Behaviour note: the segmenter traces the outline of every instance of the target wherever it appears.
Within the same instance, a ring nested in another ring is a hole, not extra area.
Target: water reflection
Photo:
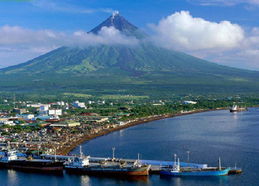
[[[122,137],[124,136],[124,130],[119,130],[119,136]]]
[[[201,185],[209,185],[209,183],[217,184],[220,185],[224,185],[228,183],[228,176],[214,176],[200,177],[196,176],[178,177],[168,176],[162,175],[164,176],[160,176],[161,181],[162,180],[169,185],[172,184],[175,186],[183,186],[187,183],[194,183],[196,182],[200,184]]]
[[[80,177],[81,179],[81,185],[90,185],[90,180],[89,176],[85,175],[84,175]]]
[[[8,185],[18,185],[18,181],[17,172],[14,170],[7,170],[7,175],[8,179],[7,177],[8,183]]]

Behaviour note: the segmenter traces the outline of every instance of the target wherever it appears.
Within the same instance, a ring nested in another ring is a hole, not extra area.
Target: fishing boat
[[[234,105],[229,109],[231,113],[232,112],[236,112],[247,111],[247,108],[245,107],[239,107],[238,105]]]
[[[143,165],[137,160],[133,162],[120,161],[120,160],[114,158],[110,160],[105,160],[101,162],[95,163],[90,163],[89,160],[90,156],[83,156],[80,146],[80,155],[79,157],[75,157],[71,160],[68,161],[65,166],[65,170],[69,173],[89,174],[98,175],[120,176],[145,176],[149,175],[150,165]]]
[[[17,151],[13,150],[9,150],[5,152],[4,152],[2,157],[0,157],[0,168],[16,169],[30,171],[37,171],[56,172],[62,172],[63,170],[63,163],[61,162],[54,161],[50,160],[38,159],[27,159],[21,158],[23,159],[18,158],[17,153]]]
[[[163,169],[160,171],[160,175],[175,176],[181,177],[184,176],[221,176],[228,175],[230,168],[222,168],[220,158],[219,159],[219,166],[217,167],[198,168],[194,168],[190,167],[186,168],[181,168],[179,159],[178,157],[178,161],[175,160],[174,164],[172,168],[167,168]]]

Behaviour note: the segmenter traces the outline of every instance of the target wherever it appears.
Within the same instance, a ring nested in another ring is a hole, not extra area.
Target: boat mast
[[[114,161],[115,157],[115,147],[112,148],[112,154],[113,152],[112,157],[114,158],[112,158]]]
[[[83,156],[82,150],[82,146],[80,144],[80,158],[84,157]]]
[[[222,169],[221,164],[221,158],[219,156],[218,165],[219,170],[221,170]]]
[[[177,155],[175,153],[174,155],[174,166],[176,166],[177,162],[175,161],[177,161],[176,157],[177,159]]]
[[[180,161],[178,157],[178,161],[177,170],[180,171]]]
[[[187,154],[187,162],[190,163],[190,151],[188,149]]]

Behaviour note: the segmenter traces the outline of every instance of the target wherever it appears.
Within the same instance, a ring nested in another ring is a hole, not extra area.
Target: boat
[[[90,174],[95,175],[99,175],[120,176],[145,176],[149,175],[150,165],[142,165],[139,160],[132,162],[121,161],[118,159],[113,158],[109,160],[105,160],[100,162],[94,163],[90,163],[89,160],[90,156],[83,156],[83,155],[80,147],[80,156],[78,157],[74,157],[71,161],[71,158],[65,165],[65,170],[69,173]]]
[[[178,162],[175,161],[173,167],[171,168],[167,168],[163,169],[160,171],[160,175],[173,176],[179,177],[190,176],[221,176],[228,175],[230,168],[223,168],[221,167],[220,158],[219,161],[219,167],[215,167],[199,168],[187,167],[189,168],[181,168],[179,159],[178,157]]]
[[[18,158],[17,155],[17,151],[13,150],[9,150],[3,153],[5,154],[1,157],[0,158],[0,168],[15,169],[23,170],[28,171],[36,171],[55,172],[62,172],[63,170],[63,163],[61,162],[49,160],[39,159],[34,159]]]
[[[244,107],[239,107],[238,105],[234,105],[229,109],[231,113],[232,112],[238,112],[245,111],[248,109]]]
[[[240,168],[235,165],[235,167],[231,167],[229,173],[227,174],[241,174],[243,172],[242,168]]]

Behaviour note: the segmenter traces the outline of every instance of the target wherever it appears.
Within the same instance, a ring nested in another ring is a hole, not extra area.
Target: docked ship
[[[66,171],[69,173],[90,174],[95,175],[99,175],[120,176],[145,176],[149,175],[150,165],[143,165],[137,160],[133,162],[131,162],[121,161],[117,159],[105,160],[101,162],[95,163],[90,163],[89,160],[90,156],[83,156],[81,152],[79,157],[75,157],[71,160],[69,160],[65,166]]]
[[[189,167],[181,168],[179,159],[178,157],[178,162],[175,161],[173,167],[171,168],[166,168],[161,170],[160,173],[161,175],[172,176],[180,177],[185,176],[221,176],[228,175],[230,168],[222,168],[221,165],[220,158],[219,161],[219,166],[217,167],[198,168]]]
[[[238,112],[245,111],[248,109],[244,107],[239,107],[238,105],[234,105],[229,109],[231,113],[232,112]]]
[[[19,159],[17,156],[17,152],[13,150],[12,150],[2,153],[5,154],[1,157],[0,158],[0,168],[16,169],[28,171],[36,171],[55,172],[62,172],[63,170],[63,163],[61,162],[54,161],[50,160],[38,159]]]

